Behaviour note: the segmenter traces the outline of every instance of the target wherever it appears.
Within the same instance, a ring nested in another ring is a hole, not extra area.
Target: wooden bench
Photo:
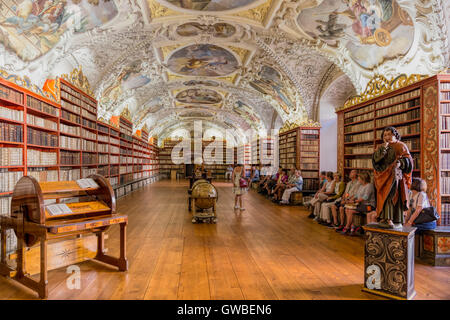
[[[434,266],[450,266],[450,226],[439,226],[435,228],[437,229],[424,231],[417,233],[416,231],[416,257],[425,262],[430,264]]]
[[[303,204],[303,192],[301,191],[295,191],[291,193],[289,203],[293,205],[299,205]]]

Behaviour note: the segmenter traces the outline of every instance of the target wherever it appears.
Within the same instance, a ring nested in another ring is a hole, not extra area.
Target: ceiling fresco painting
[[[286,121],[318,120],[326,104],[329,117],[334,116],[333,106],[338,106],[349,92],[360,93],[375,75],[381,74],[390,79],[403,73],[436,74],[450,65],[449,35],[450,31],[450,5],[444,0],[147,0],[0,0],[0,69],[13,77],[26,78],[41,88],[46,79],[69,73],[80,65],[99,104],[99,117],[108,118],[128,107],[136,130],[146,125],[150,135],[170,136],[174,129],[192,130],[194,120],[202,119],[205,128],[235,129],[237,142],[247,139],[240,133],[250,129],[262,132],[280,128]],[[329,84],[336,79],[340,79],[330,90]]]
[[[241,101],[237,101],[234,107],[233,106],[233,111],[240,116],[244,118],[247,123],[254,129],[258,131],[260,130],[262,126],[262,122],[258,115],[253,111],[253,109]]]
[[[185,112],[180,114],[179,117],[184,118],[209,118],[213,117],[213,114],[205,111],[194,110],[192,111]]]
[[[240,7],[244,7],[257,1],[253,0],[193,0],[189,1],[183,0],[165,0],[168,2],[180,8],[191,10],[202,11],[225,11],[238,8]]]
[[[201,88],[194,89],[190,89],[179,92],[175,98],[178,102],[190,104],[190,103],[199,104],[216,104],[221,102],[222,98],[220,94],[215,91],[207,89]]]
[[[35,59],[46,53],[56,45],[64,34],[70,29],[75,33],[84,33],[113,19],[118,14],[118,10],[114,2],[101,0],[95,5],[86,0],[2,0],[0,4],[0,43],[15,53],[24,61],[30,61]]]
[[[397,1],[393,0],[328,0],[322,2],[319,6],[302,11],[297,20],[300,27],[308,34],[314,38],[319,38],[332,46],[337,46],[339,42],[343,42],[356,62],[365,68],[372,68],[387,59],[406,54],[411,46],[414,38],[414,28],[412,20],[408,13],[398,5]]]
[[[105,88],[101,96],[100,102],[104,104],[108,104],[118,100],[119,97],[124,91],[138,88],[148,84],[151,80],[148,76],[141,74],[142,69],[142,65],[141,61],[136,60],[127,66],[123,68],[119,74],[110,85]]]
[[[236,28],[231,25],[227,23],[216,23],[212,25],[205,24],[201,24],[196,22],[191,22],[189,23],[183,24],[177,27],[176,31],[180,36],[187,37],[192,37],[197,36],[202,33],[210,34],[214,37],[221,38],[227,38],[231,36],[236,33]]]
[[[295,110],[295,104],[289,96],[284,87],[281,77],[280,73],[274,69],[268,66],[263,66],[259,74],[259,78],[249,83],[253,88],[264,94],[269,95],[276,100],[284,111],[289,114],[291,110]]]
[[[232,53],[225,49],[212,44],[201,44],[197,45],[192,45],[181,49],[172,54],[168,60],[167,65],[171,71],[177,74],[191,76],[198,76],[213,77],[224,76],[234,72],[239,68],[239,63]]]
[[[188,86],[209,86],[218,87],[219,85],[219,83],[215,81],[209,80],[191,80],[183,82],[183,85]]]

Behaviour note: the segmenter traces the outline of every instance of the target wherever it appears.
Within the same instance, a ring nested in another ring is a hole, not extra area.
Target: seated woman
[[[334,175],[335,187],[333,196],[330,196],[322,203],[318,219],[319,223],[327,226],[331,226],[331,208],[334,204],[337,199],[341,198],[345,190],[345,184],[342,180],[342,176],[339,172],[335,172]]]
[[[289,204],[289,200],[292,192],[298,191],[302,191],[303,183],[303,179],[301,175],[301,171],[299,170],[295,170],[295,178],[291,180],[291,184],[287,184],[282,196],[282,200],[279,204]]]
[[[413,226],[418,228],[418,231],[425,230],[432,230],[436,228],[436,221],[427,222],[418,224],[414,222],[421,213],[422,209],[431,207],[428,197],[426,193],[427,185],[425,180],[418,178],[413,178],[411,186],[410,203],[408,211],[406,211],[405,223],[404,226]]]
[[[315,218],[317,220],[320,212],[321,204],[330,196],[334,195],[335,184],[336,184],[333,177],[333,172],[327,172],[326,178],[328,183],[324,184],[325,190],[323,191],[318,191],[310,202],[310,204],[313,208],[311,214],[307,217],[311,218]]]
[[[294,167],[290,169],[290,173],[289,173],[287,182],[284,183],[278,186],[278,188],[276,192],[274,192],[274,196],[273,201],[276,202],[277,202],[281,200],[282,195],[288,186],[291,187],[293,187],[294,182],[296,179],[296,174],[295,176],[296,167],[295,169]]]
[[[266,182],[264,186],[264,189],[263,194],[270,195],[270,194],[272,190],[278,182],[279,179],[282,173],[282,169],[281,166],[280,166],[277,172],[273,174],[272,175]]]
[[[277,191],[284,186],[288,181],[289,176],[288,178],[287,170],[285,169],[283,169],[280,176],[279,177],[276,184],[273,188],[270,194],[272,196],[279,192]]]
[[[360,231],[360,227],[356,228],[352,223],[354,214],[366,214],[372,212],[376,207],[376,202],[374,185],[370,181],[370,177],[368,173],[364,171],[358,174],[358,178],[360,186],[353,202],[346,205],[345,204],[346,226],[342,229],[341,233],[346,234],[355,235],[356,232]]]

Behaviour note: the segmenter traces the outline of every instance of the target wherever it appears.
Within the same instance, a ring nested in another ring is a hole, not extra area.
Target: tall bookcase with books
[[[60,106],[48,97],[43,96],[43,92],[39,94],[0,78],[0,215],[10,215],[11,196],[15,185],[20,178],[25,175],[30,175],[41,181],[58,181],[59,133],[59,118]],[[17,241],[14,233],[8,230],[6,244],[8,252],[14,249]]]
[[[213,179],[225,179],[226,170],[228,166],[227,161],[227,156],[226,151],[227,153],[226,141],[219,141],[222,145],[220,149],[221,149],[222,155],[216,155],[215,153],[216,149],[214,147],[214,151],[211,152],[211,156],[208,151],[205,154],[205,150],[211,143],[215,143],[213,140],[202,140],[203,161],[205,164],[205,169],[212,173],[211,174]]]
[[[159,173],[167,178],[169,178],[171,174],[171,170],[176,170],[182,174],[184,174],[184,170],[185,164],[174,164],[171,157],[172,149],[182,140],[175,140],[170,138],[163,141],[163,147],[159,151]]]
[[[414,160],[413,176],[423,178],[427,183],[427,192],[431,202],[441,213],[440,225],[450,225],[450,162],[447,161],[450,155],[450,127],[446,126],[450,118],[450,74],[440,74],[429,78],[417,75],[406,76],[402,75],[390,81],[381,76],[372,79],[364,93],[348,100],[342,109],[337,111],[338,117],[338,169],[347,177],[351,169],[367,171],[373,176],[373,170],[371,158],[373,153],[382,142],[381,131],[388,126],[394,126],[402,136],[401,140],[407,145]]]
[[[251,164],[254,165],[262,164],[261,157],[261,146],[263,146],[266,151],[265,152],[264,157],[267,157],[266,162],[269,161],[273,160],[274,144],[273,138],[269,137],[261,137],[257,136],[252,140],[251,145]]]
[[[286,126],[280,130],[279,137],[279,161],[281,166],[285,169],[297,168],[301,170],[303,179],[303,192],[310,193],[317,191],[319,187],[320,153],[320,126],[311,126],[307,127],[303,126],[296,127]]]

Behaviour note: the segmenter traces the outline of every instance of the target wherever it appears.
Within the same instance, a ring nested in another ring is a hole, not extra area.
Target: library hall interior
[[[445,300],[450,300],[450,0],[0,0],[0,300]]]

